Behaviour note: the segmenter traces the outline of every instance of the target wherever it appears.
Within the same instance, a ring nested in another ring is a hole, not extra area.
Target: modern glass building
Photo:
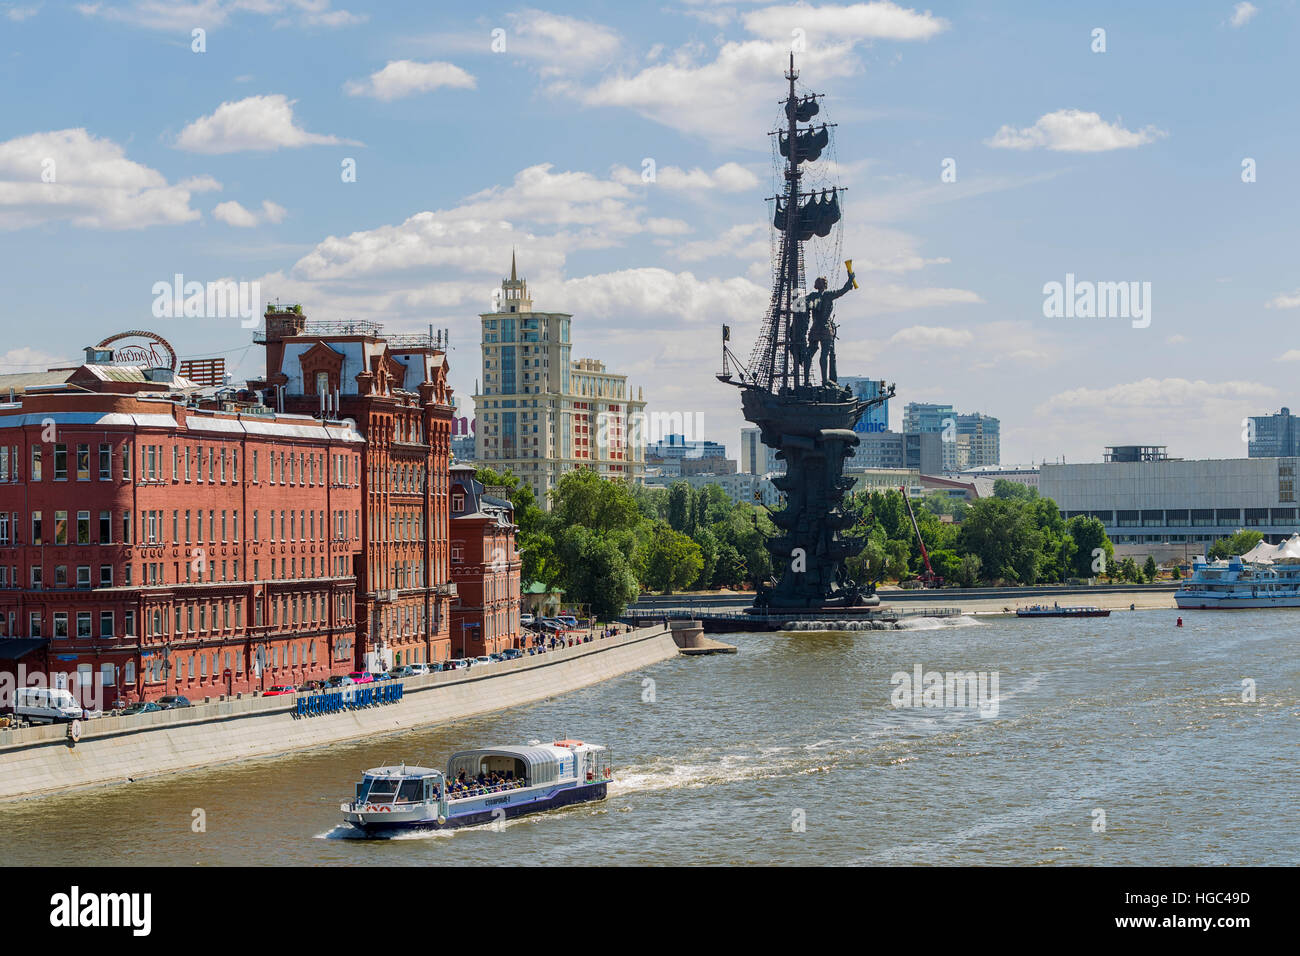
[[[1291,414],[1289,408],[1283,407],[1277,414],[1262,416],[1251,416],[1248,434],[1248,458],[1260,458],[1287,457],[1300,455],[1300,417]]]
[[[867,410],[855,427],[855,431],[862,433],[885,432],[889,427],[889,400]],[[852,389],[854,395],[863,400],[875,398],[882,394],[882,388],[885,383],[880,380],[858,377],[841,377],[838,383]]]

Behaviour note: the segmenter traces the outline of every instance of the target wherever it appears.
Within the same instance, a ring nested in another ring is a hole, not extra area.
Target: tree
[[[1262,533],[1254,530],[1239,530],[1234,534],[1217,540],[1211,547],[1207,556],[1210,560],[1219,560],[1241,555],[1255,547],[1262,539]]]
[[[580,469],[563,474],[551,493],[552,509],[549,517],[552,528],[566,528],[573,525],[580,525],[597,532],[630,531],[641,519],[641,511],[637,500],[624,482],[605,479],[589,469]]]
[[[1134,582],[1138,580],[1140,573],[1132,557],[1126,557],[1119,563],[1118,574],[1121,580],[1127,582]]]
[[[976,554],[966,554],[961,559],[960,567],[956,576],[957,582],[962,588],[972,588],[978,586],[980,582],[981,560]]]
[[[684,481],[676,481],[668,488],[667,524],[675,531],[685,533],[693,515],[692,489],[689,484]]]
[[[1158,572],[1158,567],[1152,555],[1148,555],[1143,567],[1143,575],[1147,582],[1151,583],[1155,582]]]
[[[999,478],[994,480],[994,498],[1017,500],[1029,500],[1039,497],[1038,489],[1006,479]]]
[[[960,550],[978,557],[984,578],[988,580],[1007,580],[1025,584],[1034,584],[1039,580],[1040,549],[1044,540],[1025,501],[998,498],[977,500],[970,508],[957,540]]]
[[[737,549],[730,542],[719,545],[713,581],[714,587],[739,588],[745,580],[747,573],[744,560]]]
[[[1088,578],[1103,574],[1114,563],[1114,548],[1106,533],[1104,525],[1100,519],[1089,516],[1080,515],[1069,519],[1066,523],[1066,528],[1076,546],[1072,564],[1075,577]]]
[[[656,525],[650,539],[644,563],[647,584],[652,588],[668,594],[688,586],[697,578],[703,567],[703,560],[699,546],[687,536],[662,523]]]
[[[557,554],[565,570],[561,580],[569,602],[589,605],[592,615],[601,620],[609,620],[622,614],[627,604],[636,598],[640,589],[627,557],[613,540],[603,539],[585,526],[573,526],[563,530],[556,543]]]
[[[936,574],[949,584],[957,580],[960,570],[962,559],[955,550],[944,549],[931,552],[930,557],[931,566]]]

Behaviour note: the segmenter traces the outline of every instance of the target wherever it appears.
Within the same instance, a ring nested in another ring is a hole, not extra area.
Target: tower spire
[[[517,277],[515,253],[514,247],[512,246],[511,282],[517,281]]]

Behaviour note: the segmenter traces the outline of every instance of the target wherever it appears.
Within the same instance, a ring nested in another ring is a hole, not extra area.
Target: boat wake
[[[898,622],[898,628],[909,630],[933,630],[947,628],[978,626],[987,626],[972,616],[964,614],[960,616],[943,618],[923,617],[903,619]]]

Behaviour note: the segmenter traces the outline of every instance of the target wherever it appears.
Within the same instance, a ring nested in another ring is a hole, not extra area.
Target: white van
[[[83,718],[84,714],[71,692],[65,689],[36,687],[17,688],[16,697],[15,716],[36,723],[47,723],[64,722]]]

